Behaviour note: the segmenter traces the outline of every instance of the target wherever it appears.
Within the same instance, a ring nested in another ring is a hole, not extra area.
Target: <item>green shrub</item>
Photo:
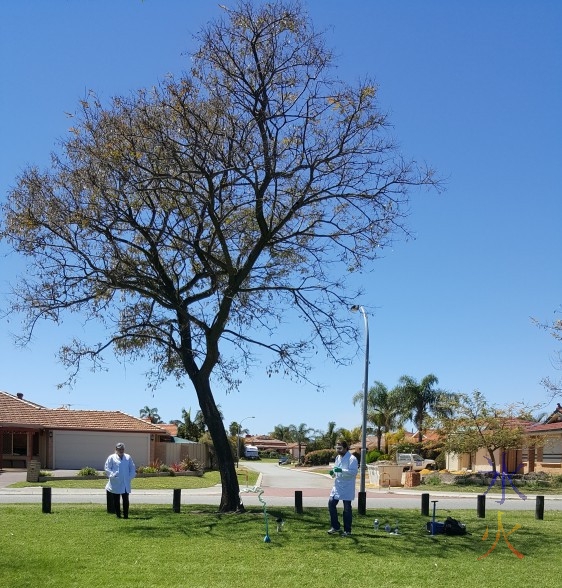
[[[380,451],[376,449],[373,450],[369,451],[368,451],[366,455],[366,464],[370,463],[375,462],[380,459],[381,454],[382,455]]]
[[[523,486],[524,491],[533,490],[540,490],[545,488],[549,488],[551,486],[550,482],[543,480],[534,480],[527,482],[523,485],[517,484],[518,487]]]
[[[330,449],[324,449],[310,452],[305,454],[304,458],[303,465],[308,466],[327,465],[333,460],[335,455],[334,450]]]
[[[436,486],[441,484],[441,480],[439,475],[440,474],[436,473],[435,474],[431,474],[426,476],[422,478],[422,484],[432,486],[432,485]]]
[[[457,485],[464,485],[462,486],[472,485],[473,483],[472,477],[469,475],[459,475],[454,478],[454,484]]]
[[[96,469],[92,467],[85,467],[78,471],[77,475],[80,476],[93,476],[98,475],[98,473]]]
[[[48,471],[40,471],[39,476],[42,477],[51,477],[53,475],[52,472]]]
[[[161,464],[158,469],[159,469],[160,472],[170,472],[171,470],[170,466],[169,466],[165,464]]]
[[[158,473],[159,470],[157,468],[150,466],[140,466],[136,469],[138,474],[143,474]]]
[[[279,454],[277,451],[273,450],[259,450],[258,454],[260,459],[277,459],[279,458]]]
[[[182,466],[184,471],[201,471],[204,469],[203,468],[199,462],[188,457],[187,457],[181,462],[181,466]]]
[[[445,452],[441,452],[434,458],[435,462],[435,467],[438,471],[439,470],[445,469],[446,465],[446,454]]]

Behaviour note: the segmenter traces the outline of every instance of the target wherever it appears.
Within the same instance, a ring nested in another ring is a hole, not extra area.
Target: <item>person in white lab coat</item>
[[[131,480],[136,476],[136,470],[134,462],[130,455],[125,453],[125,447],[123,443],[116,443],[115,453],[110,455],[105,462],[105,472],[109,479],[106,486],[106,490],[110,493],[113,501],[115,513],[118,518],[121,518],[120,502],[122,497],[123,507],[123,518],[128,519],[129,509],[129,498],[128,496],[131,491]]]
[[[344,439],[340,439],[336,445],[336,456],[334,468],[330,471],[330,475],[334,478],[334,484],[329,497],[328,508],[330,517],[331,527],[328,531],[329,534],[340,534],[341,526],[338,516],[337,505],[341,499],[343,502],[343,531],[342,536],[346,537],[351,535],[352,527],[352,506],[351,504],[355,497],[356,478],[358,471],[358,462],[356,457],[352,455],[348,448],[348,442]]]

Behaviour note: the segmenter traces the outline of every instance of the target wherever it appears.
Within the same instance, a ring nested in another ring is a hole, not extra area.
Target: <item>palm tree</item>
[[[191,407],[188,411],[182,408],[182,419],[181,423],[178,428],[178,436],[192,441],[198,441],[204,432],[199,426],[191,417]]]
[[[146,418],[150,419],[150,422],[154,424],[160,423],[162,422],[161,418],[158,413],[158,408],[151,408],[148,406],[146,406],[139,411],[139,413],[141,418]]]
[[[451,418],[453,410],[453,403],[458,395],[436,388],[439,379],[433,374],[428,374],[419,382],[410,376],[405,375],[400,378],[396,391],[402,405],[401,411],[404,418],[412,420],[417,428],[419,444],[423,441],[423,435],[426,423],[430,415],[443,418]]]
[[[270,437],[281,441],[290,442],[294,441],[291,426],[287,426],[280,424],[275,426],[273,431],[269,433]]]
[[[324,433],[323,438],[324,443],[327,449],[334,449],[340,430],[336,428],[336,423],[333,421],[329,421],[327,431]]]
[[[235,422],[237,421],[232,421],[230,425],[229,426],[229,432],[230,436],[235,437],[244,435],[249,434],[249,429],[247,428],[241,428],[240,423]]]
[[[381,452],[382,437],[383,433],[389,434],[396,426],[401,426],[403,419],[400,414],[398,398],[398,393],[394,390],[389,392],[386,386],[379,381],[375,381],[374,385],[368,390],[367,397],[367,421],[373,425],[375,435],[377,438],[377,449]],[[353,398],[353,403],[363,402],[363,392],[358,392]],[[387,450],[386,437],[385,439],[385,453]]]
[[[302,445],[309,441],[308,435],[314,430],[310,428],[304,423],[301,423],[298,427],[290,425],[291,432],[296,443],[298,443],[298,456],[299,462],[301,457],[301,449]]]

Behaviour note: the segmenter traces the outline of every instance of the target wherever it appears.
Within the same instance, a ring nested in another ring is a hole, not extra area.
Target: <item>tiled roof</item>
[[[170,436],[175,437],[177,436],[178,430],[178,425],[176,424],[171,424],[173,423],[168,424],[158,423],[159,424],[157,426],[161,429],[165,430]]]
[[[287,447],[287,443],[283,441],[277,440],[265,435],[253,436],[247,435],[243,440],[246,445],[253,445],[259,448],[263,448],[276,449],[274,448],[284,449]]]
[[[54,429],[101,430],[160,433],[164,432],[160,427],[136,417],[131,416],[119,411],[74,410],[61,408],[55,409],[50,409],[17,397],[4,391],[0,391],[0,426],[44,428]]]
[[[530,434],[537,432],[541,432],[554,431],[558,430],[562,432],[562,422],[552,422],[554,423],[539,424],[535,424],[527,427],[526,432]]]

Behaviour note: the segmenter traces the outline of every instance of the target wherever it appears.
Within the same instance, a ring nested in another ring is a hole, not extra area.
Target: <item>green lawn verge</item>
[[[535,520],[534,513],[527,511],[503,512],[501,522],[506,533],[497,537],[498,517],[496,512],[488,514],[486,519],[478,519],[472,511],[458,511],[451,514],[467,524],[470,535],[460,537],[430,536],[425,529],[426,518],[417,511],[388,509],[369,510],[366,517],[355,515],[352,539],[327,535],[328,519],[326,509],[310,508],[299,516],[290,508],[270,508],[268,514],[270,543],[266,543],[264,517],[261,508],[251,508],[244,514],[220,515],[210,506],[183,506],[179,515],[163,505],[145,505],[132,507],[129,520],[117,519],[98,505],[57,505],[51,514],[43,514],[39,505],[1,505],[0,552],[2,556],[2,585],[12,588],[41,587],[150,587],[184,588],[268,586],[273,588],[342,587],[371,586],[413,588],[460,585],[464,588],[513,587],[532,582],[533,588],[559,586],[559,575],[554,564],[562,542],[562,512],[548,511],[543,521]],[[400,534],[396,536],[372,529],[375,515],[381,522],[398,520]],[[286,521],[281,532],[277,532],[275,519],[280,516]],[[518,558],[509,548],[507,541],[524,557]],[[496,548],[486,557],[479,560],[493,545],[497,538]],[[483,539],[487,527],[488,539]]]
[[[132,483],[132,489],[146,490],[161,489],[194,489],[210,487],[221,483],[220,474],[218,471],[206,471],[203,476],[185,476],[141,477],[135,478]],[[12,488],[35,487],[69,488],[100,489],[104,489],[107,483],[107,479],[103,478],[97,479],[80,479],[80,476],[70,480],[58,480],[55,476],[47,481],[38,483],[32,483],[24,481],[15,483],[10,486]],[[254,471],[244,470],[239,469],[239,482],[241,487],[246,485],[246,480],[249,486],[255,485],[258,477],[258,473]]]
[[[431,482],[422,484],[416,488],[425,492],[456,492],[482,494],[488,491],[494,494],[500,494],[505,491],[506,496],[516,497],[518,494],[507,479],[503,481],[503,489],[501,476],[492,485],[486,484],[465,484],[461,483],[447,484],[442,483],[438,484]],[[540,482],[538,482],[516,485],[518,492],[524,495],[557,495],[562,494],[562,486],[558,482],[554,483]]]

